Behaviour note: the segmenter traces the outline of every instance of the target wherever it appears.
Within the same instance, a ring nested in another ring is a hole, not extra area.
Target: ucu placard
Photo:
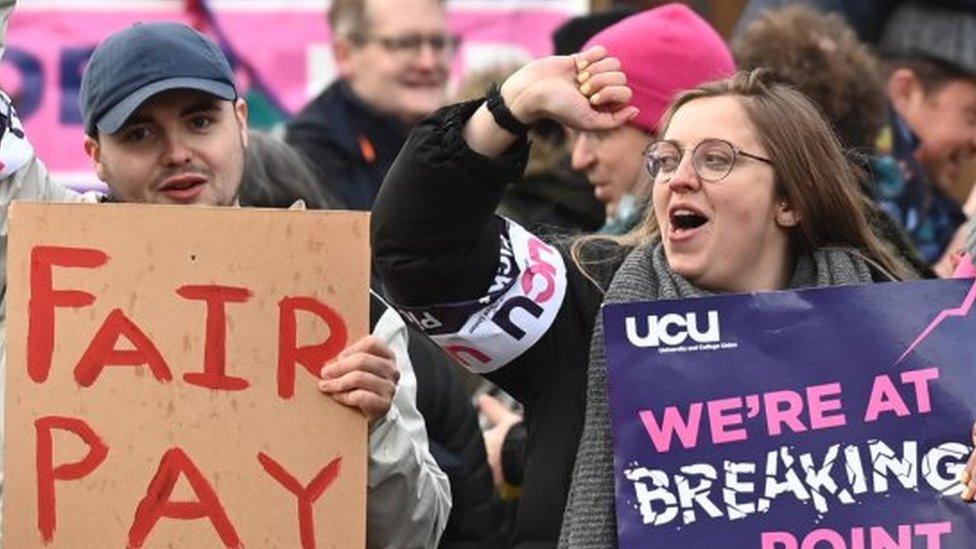
[[[958,480],[973,451],[976,373],[976,282],[972,278],[864,285],[607,304],[602,307],[603,337],[612,432],[618,549],[670,548],[821,549],[975,549],[976,509],[960,497],[969,487]]]
[[[660,316],[654,315],[648,315],[642,318],[633,316],[625,318],[625,326],[627,338],[634,346],[641,347],[677,346],[683,344],[689,339],[697,344],[721,342],[719,315],[717,311],[711,310],[703,314],[692,312],[684,314],[671,313]]]

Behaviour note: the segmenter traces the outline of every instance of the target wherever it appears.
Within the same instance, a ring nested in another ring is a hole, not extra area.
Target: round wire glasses
[[[703,181],[712,182],[720,181],[729,175],[740,156],[772,165],[772,160],[740,150],[726,140],[711,138],[702,141],[691,150],[692,167],[696,175]],[[645,164],[648,173],[655,182],[667,182],[677,170],[687,149],[680,148],[675,142],[667,140],[658,140],[649,144],[644,152]]]

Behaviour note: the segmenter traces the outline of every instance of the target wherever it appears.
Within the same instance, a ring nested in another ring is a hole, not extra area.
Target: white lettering
[[[647,315],[646,332],[640,334],[638,328],[638,319],[634,317],[626,317],[625,322],[625,330],[629,341],[636,347],[656,347],[662,344],[669,346],[679,346],[689,338],[699,344],[720,343],[720,328],[718,312],[709,310],[706,314],[707,322],[705,330],[700,330],[698,316],[691,312],[684,315],[673,313],[666,314],[660,318],[655,315]]]

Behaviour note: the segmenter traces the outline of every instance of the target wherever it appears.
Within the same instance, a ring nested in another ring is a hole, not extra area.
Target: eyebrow
[[[207,112],[216,112],[222,110],[218,99],[211,99],[207,98],[196,102],[185,108],[180,112],[180,116],[184,117],[189,115]]]

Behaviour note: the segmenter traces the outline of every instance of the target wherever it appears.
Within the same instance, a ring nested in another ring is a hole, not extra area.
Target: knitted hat
[[[631,104],[640,109],[640,113],[631,123],[648,131],[656,131],[661,117],[670,103],[678,93],[695,87],[706,82],[731,76],[736,70],[729,48],[720,35],[705,21],[689,8],[681,4],[668,4],[627,18],[597,34],[587,43],[584,49],[597,45],[605,46],[610,54],[619,59],[633,94]]]
[[[914,2],[903,2],[892,15],[885,28],[879,45],[882,52],[889,55],[919,55],[935,59],[949,64],[976,76],[976,14],[960,9],[951,9],[929,6]]]
[[[627,17],[634,15],[638,11],[634,8],[628,7],[618,7],[610,10],[583,15],[571,18],[558,27],[554,32],[552,36],[555,55],[569,55],[582,50],[585,43],[597,33]]]

